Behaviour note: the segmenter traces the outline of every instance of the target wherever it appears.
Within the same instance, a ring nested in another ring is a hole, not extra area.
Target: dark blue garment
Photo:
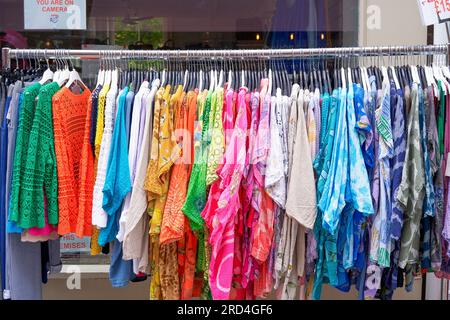
[[[131,119],[134,102],[135,93],[131,90],[127,93],[126,98],[126,114],[125,118],[126,124],[126,132],[128,144],[128,148],[129,147],[130,133],[131,123]]]
[[[435,199],[430,160],[428,150],[428,132],[426,126],[426,117],[424,95],[420,85],[419,88],[419,122],[421,134],[421,144],[423,152],[424,165],[425,169],[425,195],[423,205],[424,216],[421,221],[421,229],[420,233],[421,239],[421,247],[420,249],[422,258],[421,265],[422,268],[431,268],[431,222],[430,217],[434,217],[435,210],[434,203]]]
[[[394,155],[391,161],[391,174],[392,180],[391,197],[393,200],[391,222],[391,236],[393,244],[390,261],[390,268],[383,269],[383,274],[382,289],[379,297],[384,300],[391,300],[394,292],[398,288],[403,286],[403,278],[399,272],[400,270],[398,266],[400,250],[400,240],[403,223],[404,208],[397,199],[398,189],[401,183],[406,151],[406,127],[405,98],[401,89],[397,89],[395,95],[391,95],[392,126],[394,145]]]
[[[7,115],[12,97],[8,96],[5,102],[4,112],[2,116],[1,128],[0,137],[0,248],[1,270],[1,288],[5,288],[6,284],[6,278],[5,274],[6,268],[6,221],[5,202],[6,194],[5,196],[6,173],[8,132],[7,121]]]

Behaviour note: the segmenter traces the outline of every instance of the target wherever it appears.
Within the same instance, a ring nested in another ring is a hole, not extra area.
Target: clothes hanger
[[[303,61],[304,60],[300,60],[299,63],[298,81],[300,87],[303,91],[304,87],[303,72],[302,70],[303,66],[302,67]]]
[[[292,82],[289,71],[288,67],[287,62],[286,60],[283,60],[283,65],[285,82],[286,90],[286,94],[289,98],[291,96],[292,86],[293,83]]]
[[[200,94],[203,90],[204,77],[203,70],[204,69],[203,64],[203,59],[201,59],[200,62],[199,80],[199,82],[198,89],[199,87],[199,92]]]
[[[218,79],[218,85],[216,85],[220,88],[224,87],[223,86],[224,76],[223,66],[222,63],[221,63]],[[223,57],[219,57],[222,59],[223,59]],[[220,61],[223,62],[223,60]]]
[[[83,82],[79,74],[75,68],[69,56],[68,51],[67,54],[72,70],[70,73],[69,79],[65,86],[66,88],[70,88],[74,83],[77,83],[82,86],[81,87],[82,89],[86,89],[87,87]]]
[[[205,89],[210,87],[210,62],[209,57],[204,56],[203,65],[203,71],[204,83],[203,88]]]
[[[228,77],[227,79],[228,87],[229,89],[233,89],[233,68],[231,64],[231,59],[230,57],[228,61],[229,63]]]
[[[28,51],[26,52],[27,60],[28,63],[24,71],[24,75],[22,79],[22,81],[29,81],[34,78],[33,71],[34,71],[32,65],[30,54],[30,52]]]
[[[188,85],[189,77],[189,73],[188,66],[186,66],[183,79],[183,91],[186,91]]]
[[[244,57],[241,57],[240,65],[241,69],[241,74],[240,87],[244,87],[246,83],[245,74],[245,72],[243,64]]]
[[[105,71],[103,63],[103,58],[101,52],[103,51],[100,51],[100,64],[98,73],[97,78],[97,82],[96,86],[103,85],[105,80]]]
[[[274,96],[276,95],[276,92],[279,87],[280,87],[279,74],[279,69],[278,60],[276,59],[272,62],[274,63],[273,74],[273,82],[271,95]]]
[[[343,62],[341,69],[342,88],[345,89],[347,88],[347,83],[348,85],[346,73],[345,71],[344,64]],[[346,59],[346,56],[345,57]],[[343,58],[344,60],[344,57]]]
[[[253,90],[255,92],[259,91],[261,81],[263,78],[263,67],[261,63],[261,57],[259,56],[257,57],[256,57],[254,61],[255,69],[255,82]]]
[[[270,94],[272,93],[273,79],[272,65],[271,67],[270,64],[271,61],[269,59],[268,79],[268,89],[267,93]]]
[[[119,89],[122,90],[125,88],[126,82],[125,60],[122,57],[122,51],[120,51],[119,62],[119,84]]]
[[[119,71],[116,64],[116,60],[113,58],[112,57],[113,66],[111,82],[111,87],[116,88],[118,88],[118,85]]]
[[[285,90],[284,80],[283,79],[283,75],[282,64],[281,59],[277,59],[277,88],[275,89],[281,89],[281,93],[284,94]],[[275,94],[276,96],[276,93]]]
[[[291,59],[292,65],[292,84],[298,83],[298,77],[297,72],[295,66],[294,53],[294,49],[292,49]]]
[[[396,90],[400,89],[400,84],[399,80],[395,71],[395,69],[393,65],[392,65],[388,68],[391,70],[392,78],[393,78]],[[391,61],[392,63],[392,58]]]
[[[163,57],[162,58],[163,64],[163,68],[161,78],[161,87],[164,87],[166,83],[167,79],[167,69],[166,65],[167,61],[167,58]]]
[[[44,57],[46,61],[47,67],[47,68],[44,73],[41,80],[38,82],[42,85],[43,85],[49,81],[52,81],[54,72],[50,69],[48,58],[46,53],[47,51],[46,49],[44,52]]]
[[[347,77],[348,85],[349,89],[353,87],[353,79],[352,75],[351,60],[351,54],[347,59]]]
[[[199,68],[199,62],[196,60],[193,65],[194,65],[194,71],[193,75],[192,84],[191,90],[195,90],[197,88],[196,85],[198,82],[200,66]]]
[[[338,70],[337,58],[335,54],[334,58],[333,67],[333,83],[334,85],[333,89],[338,89],[336,88],[340,87],[339,81]]]
[[[191,91],[192,89],[192,85],[195,73],[195,67],[192,60],[194,59],[188,59],[187,64],[188,76],[187,83],[188,81],[186,92]]]
[[[58,51],[56,51],[55,54],[54,62],[56,67],[53,77],[53,82],[59,82],[59,80],[61,73],[61,69],[58,57]]]
[[[252,92],[256,90],[257,85],[258,81],[257,82],[258,75],[256,61],[254,57],[253,59],[249,61],[251,73],[250,71],[251,77],[251,86],[249,87],[249,91]]]
[[[331,91],[331,89],[330,80],[328,76],[328,69],[326,59],[326,57],[323,50],[322,51],[320,54],[321,58],[322,70],[322,76],[324,83],[324,94],[325,92],[330,93]]]
[[[248,90],[252,92],[255,86],[255,73],[254,64],[252,60],[248,60],[248,71],[249,81]],[[250,56],[249,59],[251,59]]]
[[[443,81],[444,85],[443,84],[444,95],[446,95],[450,92],[448,92],[449,86],[450,85],[445,75],[445,71],[443,67],[445,67],[442,60],[438,58],[438,66],[437,64],[438,71],[440,75],[441,80]],[[441,56],[445,59],[446,59],[446,56]]]
[[[398,84],[403,91],[405,87],[405,81],[403,75],[402,70],[400,67],[400,62],[398,53],[395,57],[395,65],[393,68],[393,74],[394,72],[396,79],[397,77]],[[394,47],[394,52],[396,52],[396,50]]]
[[[325,92],[325,85],[324,80],[322,74],[323,76],[322,70],[323,72],[321,61],[321,57],[319,56],[317,64],[318,65],[317,72],[318,79],[320,92],[323,93]]]
[[[209,64],[209,91],[212,92],[213,92],[215,83],[214,82],[214,67],[211,60],[208,60]],[[213,59],[213,58],[214,57],[210,58]]]

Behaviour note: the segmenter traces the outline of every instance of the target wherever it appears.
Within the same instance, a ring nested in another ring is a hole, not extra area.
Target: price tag
[[[445,22],[450,20],[450,0],[417,0],[423,24],[428,26],[429,25],[437,24]]]

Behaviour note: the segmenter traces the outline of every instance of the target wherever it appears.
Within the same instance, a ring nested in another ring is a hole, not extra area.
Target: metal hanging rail
[[[77,58],[91,60],[89,59],[112,58],[119,59],[123,58],[130,59],[174,59],[225,58],[229,59],[262,58],[280,58],[333,57],[355,56],[368,57],[380,56],[447,55],[450,51],[450,44],[445,44],[441,45],[392,46],[368,47],[319,48],[266,49],[222,50],[113,50],[77,50],[55,49],[18,49],[2,48],[2,67],[9,67],[12,59],[37,58],[49,59],[65,57]]]

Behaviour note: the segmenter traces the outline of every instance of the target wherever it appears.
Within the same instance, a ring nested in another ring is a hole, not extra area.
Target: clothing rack
[[[111,59],[169,59],[210,58],[215,59],[219,58],[228,59],[263,58],[308,58],[315,57],[319,58],[342,57],[370,57],[391,56],[446,55],[449,61],[450,43],[441,45],[390,46],[368,47],[317,48],[268,49],[262,49],[204,50],[77,50],[55,49],[18,49],[2,48],[2,68],[10,67],[11,59],[24,59],[31,58],[48,59],[69,57],[90,60],[106,58]]]
[[[440,55],[446,55],[448,64],[450,65],[450,43],[446,44],[434,45],[392,46],[353,47],[333,48],[302,48],[280,49],[265,49],[211,50],[207,49],[201,50],[91,50],[43,49],[20,49],[2,48],[2,68],[10,68],[12,59],[27,59],[31,58],[42,59],[69,58],[78,58],[82,60],[117,59],[152,59],[159,60],[168,59],[173,60],[184,59],[242,59],[255,58],[266,59],[273,58],[277,59],[282,58],[330,58],[353,57],[409,56]],[[422,300],[426,300],[427,281],[426,283],[426,276],[422,278]]]

